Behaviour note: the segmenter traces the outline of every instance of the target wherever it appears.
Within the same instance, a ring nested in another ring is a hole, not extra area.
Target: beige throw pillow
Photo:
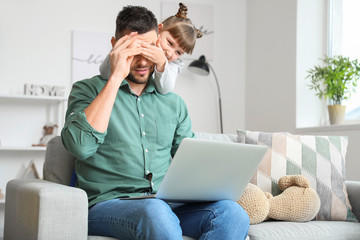
[[[320,211],[316,217],[317,220],[329,220],[358,221],[352,212],[345,184],[345,158],[347,150],[348,141],[347,137],[341,136],[321,136],[295,135],[284,132],[277,132],[273,133],[267,132],[259,132],[243,130],[238,130],[238,141],[241,143],[263,145],[270,147],[250,182],[260,187],[264,191],[277,195],[281,192],[277,183],[280,178],[285,175],[303,175],[309,179],[311,187],[317,191],[321,201]]]

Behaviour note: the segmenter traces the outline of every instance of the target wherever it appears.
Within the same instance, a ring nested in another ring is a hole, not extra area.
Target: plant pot
[[[344,120],[346,110],[346,106],[344,105],[328,105],[328,109],[330,122],[331,125],[335,125],[342,124]]]

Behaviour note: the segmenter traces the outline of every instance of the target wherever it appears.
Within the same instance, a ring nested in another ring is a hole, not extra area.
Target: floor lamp
[[[210,74],[210,69],[211,69],[214,75],[217,86],[219,101],[219,105],[220,121],[220,125],[221,133],[223,133],[222,111],[221,98],[220,89],[217,77],[214,70],[211,65],[207,62],[204,55],[203,55],[197,60],[192,61],[188,67],[189,70],[194,73],[205,76]]]

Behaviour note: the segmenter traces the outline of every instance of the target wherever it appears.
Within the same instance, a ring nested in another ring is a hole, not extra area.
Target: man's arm
[[[95,129],[100,132],[105,132],[107,129],[111,113],[116,97],[118,91],[121,84],[123,80],[129,73],[130,69],[130,65],[132,61],[134,56],[140,54],[141,49],[132,45],[136,39],[137,33],[131,33],[130,35],[126,35],[118,40],[114,45],[113,49],[110,53],[111,74],[106,84],[99,94],[94,100],[88,107],[84,109],[84,112],[90,125]]]
[[[76,82],[73,87],[69,97],[69,106],[67,112],[65,125],[62,131],[62,138],[64,145],[73,155],[79,159],[85,159],[94,154],[99,146],[104,140],[114,102],[118,91],[122,81],[128,74],[133,56],[139,54],[139,49],[130,46],[136,39],[136,32],[123,37],[115,43],[113,49],[110,54],[110,60],[113,70],[111,76],[99,93],[95,87],[87,81]]]
[[[103,83],[98,85],[101,80],[97,80],[96,78],[75,82],[69,95],[68,108],[66,114],[66,121],[61,133],[63,144],[68,151],[78,159],[86,159],[96,152],[100,144],[102,144],[106,136],[107,132],[102,133],[95,130],[88,122],[85,114],[83,110],[95,99],[103,85]]]

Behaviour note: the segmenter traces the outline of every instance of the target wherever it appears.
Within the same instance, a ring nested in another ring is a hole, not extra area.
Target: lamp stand
[[[221,97],[220,88],[216,74],[212,66],[208,63],[207,63],[214,75],[217,86],[219,106],[220,123],[220,126],[221,134],[223,134],[223,127],[222,114],[222,110]]]

